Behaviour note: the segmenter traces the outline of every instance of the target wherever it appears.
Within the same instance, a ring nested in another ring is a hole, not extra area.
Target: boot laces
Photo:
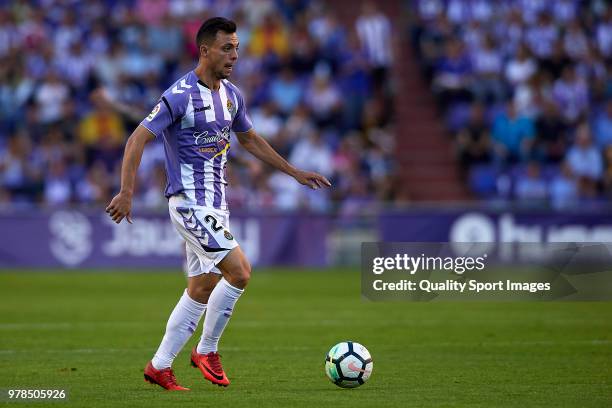
[[[206,355],[208,363],[211,369],[215,372],[219,373],[223,372],[223,369],[220,360],[220,355],[216,352],[212,352]]]

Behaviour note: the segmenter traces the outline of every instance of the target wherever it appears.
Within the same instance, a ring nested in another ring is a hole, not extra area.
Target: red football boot
[[[150,361],[144,369],[144,377],[145,381],[152,384],[156,384],[167,390],[172,391],[188,391],[191,389],[178,385],[175,377],[173,372],[171,368],[169,368],[158,370],[154,368]]]
[[[205,355],[197,353],[197,348],[193,348],[191,356],[191,365],[200,369],[205,378],[214,384],[226,387],[230,384],[230,382],[224,372],[220,360],[220,355],[216,352],[211,352]]]

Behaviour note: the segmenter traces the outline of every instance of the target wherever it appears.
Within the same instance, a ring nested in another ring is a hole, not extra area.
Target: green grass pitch
[[[220,345],[223,364],[232,383],[226,390],[203,381],[199,372],[189,366],[189,353],[199,337],[201,326],[175,361],[174,368],[180,383],[193,389],[186,393],[170,393],[144,382],[142,370],[160,342],[166,321],[186,282],[179,271],[173,273],[118,271],[33,273],[0,272],[0,389],[15,388],[61,388],[69,390],[68,402],[42,403],[0,402],[5,406],[100,407],[451,407],[612,407],[612,303],[371,303],[360,299],[358,273],[346,270],[307,271],[295,270],[257,270],[244,296],[240,300]],[[356,390],[337,389],[324,375],[324,356],[331,346],[342,340],[356,340],[369,348],[375,362],[371,381]]]

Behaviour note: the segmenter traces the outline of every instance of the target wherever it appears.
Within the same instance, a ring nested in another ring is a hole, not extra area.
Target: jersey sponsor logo
[[[219,137],[217,136],[208,136],[208,131],[203,131],[205,132],[193,132],[194,142],[195,145],[214,143],[218,141]]]
[[[151,122],[155,117],[160,110],[161,106],[161,103],[158,103],[147,117],[147,121]]]
[[[210,136],[208,131],[200,132],[193,132],[194,142],[195,145],[201,145],[213,143],[217,143],[220,149],[224,148],[229,141],[230,137],[230,130],[228,125],[222,129],[220,133]]]

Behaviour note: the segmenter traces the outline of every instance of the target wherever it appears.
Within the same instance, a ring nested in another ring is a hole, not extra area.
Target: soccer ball
[[[327,354],[325,361],[325,371],[329,379],[338,386],[344,388],[355,388],[365,383],[369,378],[373,369],[373,364],[371,356],[368,350],[362,345],[358,343],[350,341],[335,344]]]

